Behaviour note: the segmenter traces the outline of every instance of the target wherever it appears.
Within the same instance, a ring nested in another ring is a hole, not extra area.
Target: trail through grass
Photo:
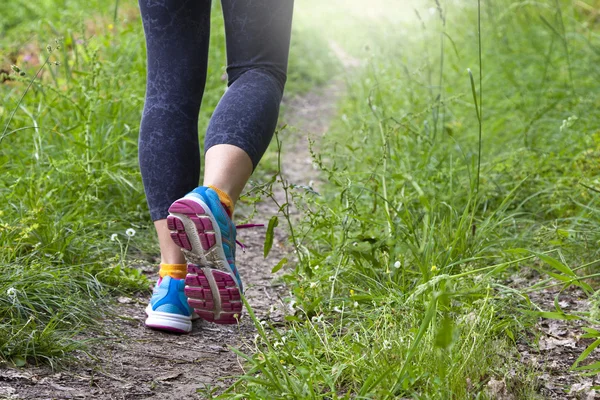
[[[491,398],[487,383],[498,380],[515,398],[540,398],[535,367],[520,363],[516,344],[535,346],[534,324],[539,317],[586,320],[589,338],[598,338],[597,262],[600,237],[598,208],[599,102],[597,1],[507,0],[476,2],[432,1],[409,4],[378,0],[365,7],[363,2],[306,0],[298,5],[288,93],[299,93],[342,75],[349,88],[330,131],[310,149],[324,184],[318,194],[304,186],[285,186],[304,219],[293,225],[297,262],[284,278],[290,290],[285,327],[256,324],[259,333],[253,354],[245,355],[247,372],[222,398]],[[156,252],[137,167],[137,130],[143,101],[144,61],[141,26],[134,2],[88,2],[84,13],[76,1],[41,1],[35,8],[23,2],[0,16],[2,70],[0,128],[8,127],[0,145],[0,194],[0,359],[15,365],[44,361],[56,362],[87,343],[74,340],[79,331],[93,329],[112,293],[146,288],[148,284],[134,265],[153,263]],[[590,300],[591,309],[568,314],[559,308],[543,310],[530,301],[530,294],[550,285],[575,286]],[[211,69],[201,119],[203,125],[224,89],[221,22],[215,5]],[[328,48],[336,45],[362,63],[340,73]],[[264,174],[277,170],[277,154],[273,151],[265,158]],[[588,372],[597,373],[597,365],[584,366],[597,343],[577,361]],[[47,56],[48,62],[23,100],[19,100]],[[524,286],[509,286],[507,277],[530,278]]]

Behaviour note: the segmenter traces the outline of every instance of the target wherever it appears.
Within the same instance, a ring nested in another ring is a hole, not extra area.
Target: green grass
[[[286,327],[262,331],[253,354],[247,357],[248,373],[222,397],[255,398],[490,398],[485,389],[489,379],[504,380],[510,393],[519,398],[537,398],[536,370],[520,362],[515,342],[535,344],[533,326],[539,316],[563,318],[564,313],[539,314],[526,293],[550,284],[577,285],[590,296],[595,281],[579,282],[575,271],[598,278],[590,263],[598,259],[598,112],[599,93],[597,40],[600,27],[584,8],[567,1],[513,1],[481,2],[482,60],[479,64],[478,6],[452,2],[429,3],[433,10],[415,23],[379,22],[352,36],[343,27],[336,37],[350,53],[367,63],[349,79],[348,92],[332,128],[313,152],[326,183],[319,197],[298,189],[292,193],[303,211],[301,224],[294,226],[299,262],[286,278],[292,294]],[[530,288],[506,286],[506,278],[534,269],[552,278]],[[597,326],[597,299],[590,312],[576,315]],[[339,11],[352,6],[330,1],[328,6]],[[481,142],[477,111],[482,117]]]
[[[593,293],[597,280],[579,281],[576,274],[595,276],[600,231],[597,198],[600,148],[599,117],[598,22],[580,5],[561,0],[482,2],[480,38],[476,6],[448,0],[420,5],[417,19],[409,20],[410,7],[393,7],[381,0],[382,10],[365,10],[359,2],[307,0],[298,5],[288,94],[301,93],[339,76],[338,64],[330,59],[329,39],[366,64],[340,77],[348,81],[348,91],[326,136],[312,150],[326,184],[319,195],[300,187],[286,187],[305,218],[292,225],[298,262],[284,278],[291,292],[285,327],[264,327],[259,324],[255,351],[247,356],[247,372],[222,398],[490,398],[485,389],[489,379],[503,380],[515,398],[537,398],[536,371],[519,362],[515,342],[534,343],[533,325],[539,316],[565,318],[564,313],[540,314],[526,294],[547,285],[577,285],[593,299],[591,312],[574,315],[598,326],[598,295]],[[120,1],[117,20],[113,19],[115,3],[88,1],[83,13],[79,1],[39,1],[35,8],[22,1],[0,16],[1,69],[16,63],[26,75],[0,84],[0,130],[16,112],[0,145],[0,318],[0,360],[11,363],[60,362],[87,343],[75,340],[78,332],[94,328],[113,292],[143,290],[150,284],[132,265],[154,262],[157,254],[137,167],[136,143],[144,89],[144,54],[141,24],[133,1]],[[210,77],[201,118],[201,131],[224,88],[221,19],[215,11]],[[506,277],[537,269],[543,279],[533,287],[507,287]],[[262,167],[266,176],[278,169],[275,142]],[[46,56],[49,62],[20,104],[20,98]],[[137,233],[131,238],[124,232],[132,227]],[[475,103],[483,117],[479,125]]]
[[[100,328],[96,321],[101,321],[112,293],[146,290],[150,284],[134,265],[155,263],[158,252],[147,209],[137,163],[137,137],[145,90],[145,53],[143,33],[136,2],[131,0],[117,2],[85,1],[66,0],[58,2],[46,0],[32,4],[20,1],[3,10],[0,21],[0,65],[5,77],[0,85],[0,199],[0,361],[21,365],[27,362],[65,362],[73,349],[85,348],[86,343],[75,339],[78,333]],[[295,29],[290,61],[295,67],[289,78],[288,95],[300,93],[326,80],[328,68],[327,49],[315,34],[297,35]],[[200,119],[200,131],[204,132],[210,115],[226,87],[221,78],[225,70],[224,32],[220,8],[215,4],[213,12],[209,76]],[[134,236],[125,235],[129,228],[136,232]],[[308,61],[310,57],[321,60],[316,64]],[[10,65],[18,65],[18,71],[11,71]],[[266,167],[273,155],[266,156]]]

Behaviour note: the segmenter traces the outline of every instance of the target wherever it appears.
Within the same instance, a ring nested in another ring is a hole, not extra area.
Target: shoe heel
[[[193,265],[189,265],[185,282],[186,284],[184,291],[188,299],[188,303],[200,317],[208,321],[218,324],[237,324],[240,319],[243,306],[241,300],[240,291],[231,275],[222,271],[209,268],[203,268]]]

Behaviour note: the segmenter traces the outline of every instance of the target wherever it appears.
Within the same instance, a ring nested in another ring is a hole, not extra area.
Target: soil
[[[583,399],[587,400],[600,399],[600,391],[594,390],[594,387],[600,386],[600,376],[584,376],[580,373],[569,371],[574,362],[594,340],[580,338],[585,333],[582,328],[587,327],[599,329],[579,320],[556,320],[540,318],[537,323],[535,329],[536,336],[525,342],[518,343],[518,350],[521,357],[520,361],[528,365],[537,371],[536,375],[538,391],[546,399]],[[530,300],[544,311],[555,311],[555,297],[560,307],[566,314],[590,311],[590,305],[583,291],[575,287],[571,287],[563,291],[558,288],[548,289],[530,294]],[[599,351],[595,351],[580,365],[588,365],[600,360],[600,355]]]
[[[133,298],[120,297],[113,311],[115,317],[105,321],[108,336],[95,342],[90,354],[77,354],[79,362],[63,370],[53,370],[47,366],[18,369],[0,368],[0,399],[171,399],[197,399],[206,397],[206,390],[220,391],[234,382],[234,377],[244,373],[242,360],[230,348],[235,348],[247,354],[253,353],[253,341],[256,334],[255,326],[246,313],[238,325],[215,325],[202,320],[194,322],[193,331],[186,335],[176,335],[148,329],[144,325],[146,307],[150,293]],[[326,88],[319,88],[302,96],[284,101],[285,114],[282,119],[289,127],[282,132],[283,149],[282,166],[283,177],[291,183],[307,185],[314,174],[308,147],[308,136],[319,136],[325,132],[335,112],[335,104],[344,85],[338,82]],[[248,247],[245,252],[238,250],[237,260],[246,288],[246,298],[259,319],[277,323],[283,320],[285,288],[271,273],[272,268],[291,251],[285,231],[281,228],[275,231],[273,247],[267,259],[263,257],[265,229],[240,230],[237,238]],[[267,221],[279,211],[273,203],[266,201],[258,204],[254,221]],[[156,270],[151,266],[142,266],[143,272]],[[276,198],[284,195],[276,192]],[[157,276],[148,276],[154,281]]]

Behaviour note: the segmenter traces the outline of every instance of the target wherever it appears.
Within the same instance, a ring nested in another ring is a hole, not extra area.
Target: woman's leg
[[[162,263],[181,264],[186,262],[180,248],[172,242],[166,222],[169,206],[198,185],[200,174],[200,159],[198,139],[198,115],[206,80],[210,26],[211,0],[139,0],[147,47],[147,79],[146,100],[140,129],[139,144],[139,161],[151,217],[155,222],[160,244]]]
[[[235,262],[236,227],[232,223],[233,207],[251,174],[266,150],[275,130],[286,78],[293,6],[293,0],[258,0],[248,1],[222,0],[225,22],[227,49],[229,86],[211,118],[205,141],[205,164],[203,185],[175,202],[170,209],[169,223],[173,240],[186,250],[190,259],[199,265],[190,267],[186,280],[186,293],[189,303],[202,318],[217,323],[227,324],[236,323],[242,308],[240,297],[243,287]]]
[[[269,145],[276,127],[280,105],[286,80],[293,8],[293,0],[268,0],[246,1],[222,0],[225,23],[228,65],[227,70],[229,87],[212,116],[205,139],[205,156],[204,185],[217,187],[229,195],[234,204]]]
[[[206,80],[210,23],[211,0],[139,0],[147,47],[147,78],[146,99],[140,128],[139,145],[139,162],[150,213],[158,234],[161,252],[160,276],[146,311],[147,315],[146,326],[158,329],[179,332],[191,332],[193,312],[184,293],[187,266],[180,248],[172,242],[166,221],[169,207],[173,202],[197,186],[200,173],[200,159],[198,137],[198,116]]]

